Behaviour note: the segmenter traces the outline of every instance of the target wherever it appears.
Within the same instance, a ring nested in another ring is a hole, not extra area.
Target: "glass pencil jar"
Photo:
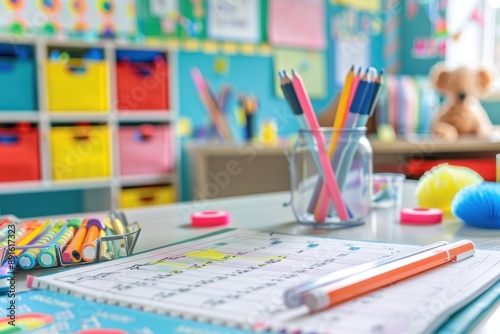
[[[327,228],[332,229],[362,225],[371,211],[373,155],[370,143],[366,136],[366,127],[361,128],[336,130],[331,128],[323,128],[317,131],[299,130],[299,135],[292,151],[290,162],[291,188],[291,207],[298,222],[320,228]]]

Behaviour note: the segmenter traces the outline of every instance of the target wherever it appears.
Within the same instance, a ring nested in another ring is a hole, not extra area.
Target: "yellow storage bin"
[[[68,60],[49,59],[46,64],[47,72],[47,83],[48,105],[49,111],[54,112],[75,111],[90,112],[94,111],[99,112],[103,112],[108,110],[108,96],[109,92],[107,80],[107,64],[103,61],[97,60],[72,59]]]
[[[120,196],[120,208],[130,208],[146,206],[166,204],[175,202],[176,198],[175,192],[175,188],[172,186],[156,186],[152,187],[142,187],[134,188],[122,189]]]
[[[54,180],[61,180],[87,178],[110,177],[110,157],[109,128],[106,126],[75,126],[73,127],[56,127],[51,129],[50,138],[52,154],[52,174]]]

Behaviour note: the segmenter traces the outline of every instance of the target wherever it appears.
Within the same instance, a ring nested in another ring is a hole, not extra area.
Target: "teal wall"
[[[427,4],[419,5],[420,7],[415,17],[410,20],[407,19],[406,6],[404,6],[404,11],[402,16],[401,33],[401,73],[411,75],[427,75],[432,66],[443,59],[438,57],[426,59],[420,59],[412,56],[412,51],[414,39],[418,37],[427,37],[433,35],[433,27],[427,13]]]
[[[0,215],[13,214],[20,218],[43,216],[65,214],[75,213],[84,211],[83,204],[83,197],[81,191],[57,191],[55,192],[41,192],[24,194],[2,195],[0,197]]]

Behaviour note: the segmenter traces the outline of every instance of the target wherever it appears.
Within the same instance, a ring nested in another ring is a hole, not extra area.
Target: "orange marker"
[[[80,254],[83,244],[87,231],[87,219],[85,219],[81,226],[76,232],[74,236],[63,252],[62,257],[64,263],[70,263],[72,260],[75,264],[81,261],[81,256]]]
[[[96,249],[96,241],[99,237],[101,232],[105,227],[104,223],[98,219],[89,219],[87,223],[87,232],[83,244],[82,248],[81,255],[84,261],[89,262],[93,262],[95,259],[97,254]]]
[[[339,281],[308,292],[304,295],[304,301],[311,311],[319,311],[336,305],[396,282],[452,261],[460,261],[473,255],[475,251],[475,246],[470,240],[463,240],[451,244],[440,247],[403,259],[348,277],[344,280]]]

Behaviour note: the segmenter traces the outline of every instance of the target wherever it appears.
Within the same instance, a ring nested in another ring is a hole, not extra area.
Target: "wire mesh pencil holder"
[[[125,233],[121,234],[102,236],[89,243],[72,245],[64,244],[58,244],[55,240],[51,240],[47,243],[22,246],[16,246],[14,242],[0,248],[0,257],[2,265],[9,262],[16,268],[26,269],[60,267],[87,264],[111,260],[131,255],[137,242],[141,229],[139,223],[135,222],[129,225],[125,219],[123,225]],[[13,221],[14,230],[20,226],[22,222],[16,216],[7,216]],[[79,256],[65,256],[66,252],[78,249]],[[62,219],[54,219],[50,221],[49,226],[53,226]]]
[[[290,161],[291,193],[291,207],[298,223],[318,228],[335,229],[357,226],[364,223],[371,210],[373,155],[371,146],[366,136],[366,127],[339,130],[328,128],[323,128],[319,131],[299,130],[299,137],[293,148]],[[341,219],[336,206],[333,202],[324,179],[324,171],[321,164],[319,155],[328,151],[332,142],[332,156],[328,155],[330,164],[336,177],[343,203],[348,214],[347,219]],[[326,145],[324,148],[319,147],[318,134],[324,137]]]

